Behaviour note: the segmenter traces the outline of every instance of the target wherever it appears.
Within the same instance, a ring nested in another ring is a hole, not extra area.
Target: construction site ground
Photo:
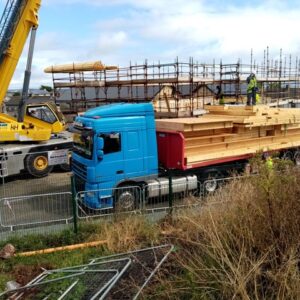
[[[43,226],[43,230],[45,230],[45,226],[49,227],[49,233],[66,228],[66,219],[72,218],[71,186],[70,181],[70,173],[53,170],[55,171],[48,176],[41,178],[33,178],[26,174],[9,177],[1,179],[0,186],[0,225],[0,240],[6,238],[10,233],[18,231],[22,233],[27,231],[32,232],[38,232],[39,226]],[[51,220],[59,220],[63,220],[60,222],[51,222]]]
[[[0,198],[7,197],[13,197],[31,195],[35,195],[51,193],[70,192],[70,173],[57,170],[51,173],[47,177],[39,178],[33,178],[27,174],[14,176],[9,177],[0,182]]]

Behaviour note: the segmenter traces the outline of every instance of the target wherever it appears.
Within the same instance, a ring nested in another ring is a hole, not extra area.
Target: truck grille
[[[79,161],[72,160],[72,169],[75,174],[86,180],[87,176],[87,167],[84,165],[78,162]]]

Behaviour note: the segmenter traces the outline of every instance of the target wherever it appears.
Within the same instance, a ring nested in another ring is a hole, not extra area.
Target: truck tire
[[[207,194],[212,193],[216,191],[218,186],[218,183],[216,178],[211,178],[207,180],[203,183],[204,190],[204,194]]]
[[[39,178],[47,176],[53,169],[53,166],[50,166],[48,161],[48,157],[47,153],[41,153],[39,154],[34,154],[28,155],[25,159],[25,168],[28,173],[35,177]]]
[[[116,211],[121,211],[119,212],[126,211],[132,211],[138,208],[139,204],[139,194],[135,187],[127,186],[129,187],[123,187],[121,186],[115,193],[115,197],[114,206]]]
[[[296,166],[300,166],[300,151],[298,150],[297,150],[294,155],[294,162]]]
[[[293,161],[294,155],[292,151],[284,151],[282,154],[282,155],[281,159],[286,160],[288,160]]]
[[[203,195],[207,195],[211,193],[213,193],[222,185],[222,181],[221,181],[217,179],[221,179],[223,177],[221,172],[216,171],[208,174],[207,179],[202,182],[202,187],[203,187],[202,191]]]

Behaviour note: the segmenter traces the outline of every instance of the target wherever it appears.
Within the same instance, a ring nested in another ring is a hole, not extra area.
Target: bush
[[[132,216],[133,215],[126,216],[116,215],[115,219],[111,222],[106,222],[102,224],[101,228],[97,231],[90,238],[90,240],[107,240],[106,248],[112,252],[124,252],[135,249],[143,248],[143,247],[158,243],[159,239],[159,227],[156,225],[146,220],[145,216],[138,216],[140,215]]]
[[[300,170],[278,160],[274,165],[274,169],[270,170],[263,163],[258,162],[259,175],[240,180],[236,179],[208,198],[204,207],[190,209],[179,214],[168,230],[172,232],[171,241],[178,246],[178,250],[174,257],[172,272],[166,272],[159,284],[158,292],[153,296],[176,299],[300,299],[299,253],[300,249]]]

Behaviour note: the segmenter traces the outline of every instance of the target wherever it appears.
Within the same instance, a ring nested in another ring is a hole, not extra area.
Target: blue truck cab
[[[84,202],[86,206],[95,209],[100,209],[114,206],[114,198],[113,191],[120,186],[135,186],[135,183],[158,177],[158,160],[154,113],[152,105],[148,103],[142,104],[117,104],[107,105],[89,110],[81,116],[77,117],[75,121],[73,130],[74,134],[74,150],[72,156],[72,169],[75,176],[76,188],[77,192],[86,191],[84,195]]]

